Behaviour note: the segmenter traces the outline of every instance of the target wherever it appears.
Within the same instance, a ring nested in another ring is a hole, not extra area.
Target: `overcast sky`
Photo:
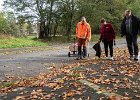
[[[4,0],[0,0],[0,11],[2,11],[2,5]]]

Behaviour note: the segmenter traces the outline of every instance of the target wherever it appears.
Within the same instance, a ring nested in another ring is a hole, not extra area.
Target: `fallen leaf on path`
[[[25,96],[18,96],[13,100],[26,100]]]
[[[140,95],[135,95],[135,97],[140,99]]]
[[[52,88],[54,88],[59,84],[55,83],[49,83],[46,85]]]
[[[121,97],[119,97],[115,95],[112,95],[108,97],[108,100],[122,100]]]

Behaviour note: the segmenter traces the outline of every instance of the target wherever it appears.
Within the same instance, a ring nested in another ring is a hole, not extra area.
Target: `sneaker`
[[[83,58],[87,58],[88,57],[84,55]]]
[[[138,56],[136,54],[134,57],[134,61],[138,61]]]
[[[106,60],[110,58],[106,57],[104,59]]]
[[[86,60],[88,58],[85,56],[81,59]]]
[[[110,57],[110,60],[114,60],[114,58],[112,57]]]

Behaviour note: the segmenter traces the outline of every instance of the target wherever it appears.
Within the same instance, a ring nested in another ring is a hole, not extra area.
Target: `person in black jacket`
[[[132,59],[133,61],[133,59],[137,61],[138,59],[138,52],[139,52],[137,40],[139,29],[140,31],[140,21],[138,17],[134,16],[131,12],[131,10],[126,10],[125,12],[125,16],[122,22],[121,27],[121,34],[122,38],[125,34],[126,37],[127,45],[129,52],[131,61]]]

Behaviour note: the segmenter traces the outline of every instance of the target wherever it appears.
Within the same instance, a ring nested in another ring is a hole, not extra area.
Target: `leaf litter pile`
[[[51,72],[49,73],[43,73],[35,77],[31,78],[23,79],[14,83],[8,87],[0,87],[0,99],[5,99],[5,100],[9,99],[22,100],[31,100],[29,99],[38,100],[140,100],[140,63],[138,62],[133,61],[129,60],[129,55],[126,49],[121,49],[117,48],[114,53],[114,61],[108,60],[98,59],[94,58],[89,60],[84,60],[76,62],[76,63],[61,67],[60,69],[56,68],[55,65],[51,66],[50,67]],[[93,90],[95,89],[91,88],[84,84],[80,83],[80,80],[86,80],[92,84],[92,83],[100,87],[98,90]],[[114,95],[109,94],[104,96],[103,91],[103,90],[107,91],[109,93],[114,93]]]

